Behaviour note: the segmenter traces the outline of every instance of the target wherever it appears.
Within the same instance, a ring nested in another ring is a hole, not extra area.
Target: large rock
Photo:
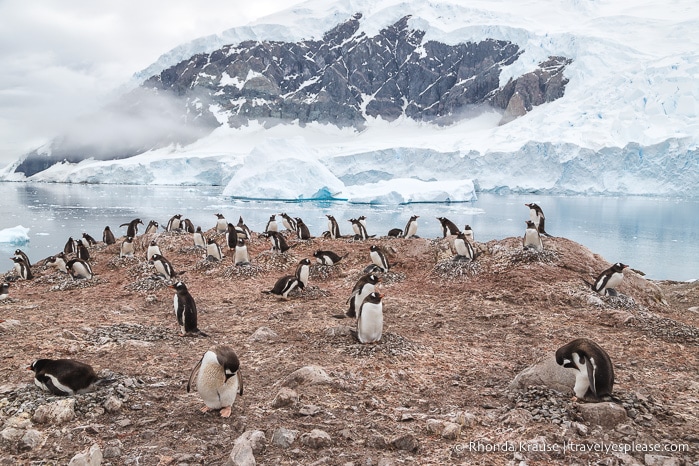
[[[333,383],[331,377],[326,373],[324,369],[318,366],[305,366],[293,372],[283,381],[282,385],[293,389],[301,385],[308,385],[329,384]]]
[[[510,388],[525,388],[535,386],[545,386],[563,393],[571,393],[575,383],[575,370],[564,368],[556,363],[554,354],[527,368],[518,374],[510,385]]]
[[[32,417],[32,422],[43,424],[61,424],[69,421],[75,418],[75,413],[74,409],[75,405],[75,398],[67,398],[44,405],[39,406]]]
[[[613,428],[617,425],[622,423],[628,421],[627,415],[625,409],[621,406],[611,402],[604,402],[600,403],[583,403],[578,405],[578,408],[584,420],[590,424],[597,425],[609,428]]]
[[[287,429],[283,427],[279,427],[273,432],[272,441],[271,439],[272,444],[278,446],[282,448],[289,448],[295,441],[299,435],[299,431]]]
[[[95,444],[90,447],[89,452],[76,454],[70,461],[68,466],[100,466],[102,462],[103,457],[102,452],[99,445]]]
[[[266,447],[266,440],[264,432],[257,430],[245,432],[235,440],[234,445],[226,465],[229,466],[256,466],[256,461],[254,455],[263,452]]]
[[[329,434],[323,430],[317,429],[313,429],[311,432],[303,434],[301,438],[302,443],[307,446],[315,449],[319,449],[327,447],[332,444],[332,440]]]

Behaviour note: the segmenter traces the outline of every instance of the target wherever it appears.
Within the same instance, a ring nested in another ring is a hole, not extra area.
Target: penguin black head
[[[536,227],[532,221],[531,220],[527,220],[525,223],[527,224],[527,228],[536,229]]]
[[[180,293],[184,293],[188,291],[186,286],[183,282],[179,281],[173,285],[168,285],[168,287],[173,289],[177,291],[176,292]]]
[[[305,258],[300,260],[299,264],[306,265],[310,265],[311,262],[310,261],[308,258]]]
[[[157,246],[157,243],[155,239],[153,239],[152,241],[151,239],[150,245],[153,246]]]
[[[130,243],[131,242],[133,241],[133,237],[129,236],[127,236],[125,240],[125,241]]]
[[[31,370],[36,373],[40,372],[51,360],[49,359],[38,359],[34,361],[33,361],[27,369],[27,370]]]
[[[377,276],[373,274],[370,274],[367,281],[369,282],[367,283],[375,284],[379,283],[381,281],[380,277]]]
[[[614,272],[623,272],[624,269],[630,266],[627,265],[619,262],[613,265],[612,268]]]
[[[237,245],[242,247],[245,246],[245,242],[244,238],[240,237],[239,236],[237,243]]]
[[[379,247],[377,245],[374,245],[370,246],[370,251],[374,252],[375,251],[379,251]]]

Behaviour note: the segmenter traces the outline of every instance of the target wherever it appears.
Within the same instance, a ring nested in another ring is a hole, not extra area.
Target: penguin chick
[[[190,393],[191,385],[194,374],[198,369],[197,390],[205,404],[200,412],[207,412],[212,409],[220,409],[220,416],[225,418],[230,417],[233,405],[238,395],[243,396],[243,383],[239,360],[233,349],[229,346],[221,345],[207,351],[191,371],[186,391]]]
[[[525,231],[523,238],[523,249],[533,249],[540,252],[543,251],[543,244],[540,235],[533,222],[530,220],[526,221],[527,227]]]
[[[37,359],[26,369],[34,371],[34,383],[41,389],[60,396],[64,396],[88,392],[98,380],[98,377],[91,366],[82,362],[70,359]]]
[[[576,370],[576,380],[574,388],[575,395],[580,399],[586,398],[598,400],[605,396],[611,396],[614,383],[614,374],[613,365],[607,353],[595,342],[586,338],[578,338],[559,348],[555,354],[556,361],[559,365]]]

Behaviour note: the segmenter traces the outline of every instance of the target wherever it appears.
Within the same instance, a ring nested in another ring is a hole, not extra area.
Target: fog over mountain
[[[130,90],[98,114],[75,123],[70,131],[5,168],[1,179],[81,183],[223,185],[227,194],[244,197],[283,199],[336,198],[359,202],[435,202],[471,200],[481,191],[563,194],[624,194],[699,197],[698,103],[699,45],[694,32],[699,24],[699,7],[688,1],[620,6],[614,2],[573,0],[550,2],[472,1],[466,7],[456,2],[346,0],[332,3],[312,0],[259,22],[196,40],[169,51],[150,67],[136,74]]]

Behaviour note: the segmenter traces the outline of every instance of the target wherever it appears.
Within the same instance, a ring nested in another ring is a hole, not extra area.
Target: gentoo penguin
[[[197,380],[197,390],[205,404],[200,412],[206,412],[212,409],[220,410],[220,416],[225,418],[230,417],[232,405],[234,404],[237,395],[243,396],[243,383],[239,360],[232,348],[222,345],[207,351],[191,371],[186,392],[190,392],[193,375],[199,369]]]
[[[127,231],[126,236],[129,237],[135,238],[137,236],[138,230],[138,225],[143,223],[140,218],[137,218],[128,223],[122,224],[119,226],[122,227],[127,226]]]
[[[221,261],[224,257],[220,247],[212,237],[207,239],[206,254],[206,258],[212,258],[217,261]]]
[[[389,264],[388,259],[382,250],[376,245],[372,245],[370,248],[370,257],[373,264],[380,268],[382,272],[387,272],[390,268]]]
[[[90,257],[89,251],[85,244],[87,242],[81,239],[76,241],[76,257],[85,261],[89,261]]]
[[[29,266],[21,256],[14,256],[10,258],[14,263],[14,269],[19,278],[26,280],[29,280],[34,278]]]
[[[121,245],[120,252],[120,258],[127,257],[134,257],[135,247],[133,241],[133,237],[127,236],[124,240]]]
[[[206,240],[204,237],[202,230],[200,226],[198,226],[196,230],[193,234],[193,239],[195,247],[207,248],[206,247]]]
[[[334,216],[326,214],[326,216],[328,219],[328,228],[329,234],[331,239],[336,239],[341,237],[339,226]]]
[[[361,220],[357,219],[349,219],[349,222],[351,222],[353,230],[355,234],[354,239],[357,240],[365,240],[370,237],[367,232],[365,224]]]
[[[185,219],[181,221],[181,227],[184,232],[189,233],[193,233],[195,232],[195,228],[192,222],[189,218],[185,218]]]
[[[459,232],[454,240],[454,247],[456,251],[455,259],[457,260],[468,259],[473,260],[475,257],[475,253],[473,248],[470,242],[466,236],[463,232]]]
[[[19,257],[23,258],[27,265],[31,267],[31,263],[26,253],[25,253],[20,249],[16,249],[15,253],[13,254],[17,257]]]
[[[62,252],[58,254],[50,257],[46,260],[46,264],[53,267],[57,269],[58,272],[64,273],[68,273],[67,266],[66,268],[65,254]]]
[[[364,344],[377,342],[381,339],[383,327],[382,294],[375,292],[371,292],[363,301],[359,309],[357,317],[357,336],[360,342]]]
[[[574,389],[575,396],[581,399],[588,398],[598,400],[605,396],[611,396],[614,383],[614,374],[613,365],[607,353],[593,341],[586,338],[578,338],[559,348],[555,354],[556,362],[564,367],[577,370]]]
[[[290,231],[297,232],[296,224],[295,220],[285,213],[280,213],[282,214],[278,214],[282,217],[282,222],[285,228]]]
[[[298,287],[303,290],[307,286],[310,273],[310,260],[307,258],[303,258],[305,259],[300,260],[298,264],[295,272],[295,276],[298,280]]]
[[[168,286],[176,291],[173,302],[175,314],[180,328],[180,336],[195,334],[203,336],[208,336],[198,329],[197,320],[197,310],[195,302],[184,283],[179,280],[176,284]]]
[[[103,231],[103,242],[108,245],[115,244],[116,240],[109,226],[106,226]]]
[[[470,225],[466,224],[464,228],[463,232],[466,238],[472,243],[475,241],[474,233]]]
[[[332,265],[336,264],[342,260],[346,256],[340,256],[332,251],[320,250],[316,250],[313,255],[318,263],[322,265]]]
[[[372,292],[376,291],[376,285],[380,282],[380,278],[373,274],[368,274],[363,276],[357,281],[347,302],[349,306],[348,310],[345,315],[349,317],[356,317],[357,312],[365,298]]]
[[[268,294],[273,294],[279,296],[285,300],[289,300],[288,295],[294,288],[299,287],[300,283],[299,279],[295,276],[291,275],[285,275],[277,280],[274,286],[271,290],[267,291],[263,291],[263,293]]]
[[[0,300],[4,300],[8,298],[9,296],[9,290],[10,284],[6,282],[3,282],[0,286]]]
[[[236,226],[237,231],[241,234],[247,239],[251,239],[252,237],[252,233],[251,231],[244,222],[242,216],[240,216],[238,222]]]
[[[151,220],[148,225],[147,225],[145,230],[144,235],[154,234],[158,232],[159,224],[156,220]]]
[[[43,390],[51,392],[55,395],[64,396],[88,392],[98,380],[98,376],[90,365],[82,362],[70,359],[37,359],[26,369],[34,371],[34,383]]]
[[[272,231],[277,232],[278,230],[278,225],[276,219],[276,215],[273,214],[268,221],[266,226],[264,232]]]
[[[232,223],[227,223],[226,239],[226,243],[229,249],[233,249],[237,246],[238,240],[238,231]]]
[[[403,234],[404,238],[410,238],[416,235],[417,229],[418,227],[417,220],[420,216],[415,215],[411,216],[404,229]]]
[[[613,266],[600,273],[595,282],[591,286],[593,290],[602,295],[607,295],[616,296],[615,288],[623,281],[623,270],[629,266],[622,263],[615,263]]]
[[[93,246],[97,244],[97,242],[92,236],[87,233],[83,232],[85,233],[82,233],[82,237],[86,246],[89,247]]]
[[[245,240],[241,237],[240,237],[237,244],[235,248],[234,258],[234,262],[236,266],[242,265],[246,265],[250,263],[250,259],[247,246]]]
[[[69,238],[65,244],[64,247],[63,251],[65,254],[69,254],[76,253],[77,249],[77,245],[73,237],[69,237]]]
[[[450,235],[458,235],[460,232],[457,226],[453,222],[448,219],[444,217],[437,217],[437,218],[441,225],[443,233],[443,237],[445,238]]]
[[[92,279],[94,275],[91,268],[90,264],[85,260],[78,258],[70,260],[66,263],[66,268],[68,272],[74,280],[83,279]]]
[[[280,232],[269,231],[264,234],[264,236],[267,236],[272,244],[272,250],[277,251],[283,253],[290,249],[290,247],[287,243],[284,237]]]
[[[523,249],[533,249],[537,251],[543,251],[543,244],[539,232],[536,228],[535,224],[530,220],[526,221],[527,227],[525,231],[523,238]]]
[[[166,279],[173,279],[177,274],[174,269],[171,263],[164,257],[161,254],[157,253],[151,257],[150,261],[156,269],[157,275],[161,276]]]
[[[307,226],[303,221],[302,219],[297,217],[296,219],[295,217],[296,223],[296,229],[297,235],[300,240],[307,240],[311,239],[311,235],[309,230]]]
[[[155,239],[152,239],[147,249],[146,260],[150,261],[155,254],[162,255],[162,253]]]
[[[167,224],[166,229],[166,231],[170,232],[173,231],[177,231],[181,229],[181,220],[182,214],[177,214],[170,218],[170,219]]]
[[[388,231],[387,236],[392,237],[402,237],[403,235],[403,230],[399,228],[393,228]]]
[[[545,230],[545,217],[543,212],[540,206],[534,203],[526,203],[525,206],[529,207],[530,219],[534,224],[538,231],[541,235],[549,237],[551,236]]]
[[[218,213],[214,215],[217,217],[216,227],[215,225],[216,231],[216,233],[225,233],[228,229],[228,223],[225,218],[226,217],[222,214]]]

